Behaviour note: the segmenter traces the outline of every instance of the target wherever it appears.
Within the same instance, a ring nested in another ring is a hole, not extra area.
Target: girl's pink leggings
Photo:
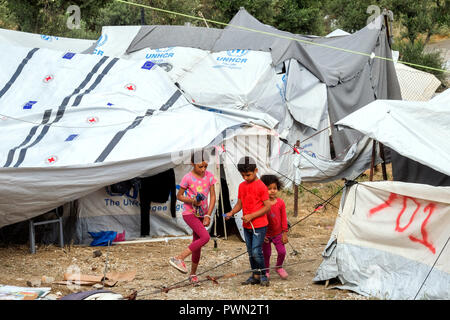
[[[192,214],[183,215],[183,218],[186,223],[193,231],[193,239],[192,243],[188,247],[192,252],[192,262],[198,264],[200,260],[201,252],[201,248],[210,240],[210,236],[208,232],[203,224],[203,218],[199,218]]]
[[[271,244],[272,242],[275,246],[276,250],[278,254],[277,257],[276,267],[281,267],[284,261],[286,255],[286,251],[285,246],[282,242],[282,234],[280,234],[274,237],[269,237],[269,241],[268,243],[264,242],[262,247],[265,263],[265,268],[269,268],[270,264],[271,250]],[[266,270],[267,273],[270,270]]]

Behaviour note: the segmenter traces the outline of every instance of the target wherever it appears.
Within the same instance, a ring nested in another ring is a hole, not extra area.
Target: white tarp
[[[20,46],[32,48],[46,48],[54,50],[79,53],[87,50],[95,44],[96,40],[77,39],[71,38],[59,37],[47,35],[36,34],[4,29],[0,29],[0,44],[7,44],[15,46]]]
[[[227,128],[246,123],[246,119],[205,111],[191,105],[171,81],[163,70],[147,61],[137,61],[91,55],[63,53],[46,49],[29,49],[0,45],[0,60],[2,72],[0,76],[0,164],[0,227],[36,216],[63,204],[93,192],[104,186],[138,176],[155,174],[173,166],[171,155],[183,150],[201,148],[209,144]]]
[[[336,287],[352,290],[364,295],[372,296],[383,299],[450,299],[450,246],[448,242],[450,233],[450,187],[435,187],[427,185],[387,181],[358,183],[346,189],[341,201],[341,208],[330,240],[323,254],[324,260],[318,269],[314,281],[321,281],[336,278],[342,283]]]
[[[327,105],[327,91],[326,84],[320,81],[307,69],[295,60],[290,59],[287,73],[286,94],[286,101],[288,108],[295,120],[317,130],[320,130],[320,124],[323,117],[325,112],[328,116]]]
[[[104,26],[102,29],[102,33],[99,39],[97,40],[95,48],[91,54],[102,56],[122,57],[122,55],[128,47],[135,36],[141,27],[142,26],[127,26],[115,27]]]
[[[427,101],[431,99],[434,95],[437,89],[441,84],[441,83],[435,75],[419,70],[410,67],[401,63],[395,63],[395,68],[399,82],[402,98],[402,100],[411,101]]]
[[[432,168],[449,176],[450,174],[450,91],[449,89],[427,102],[423,102],[384,100],[378,100],[371,103],[339,121],[337,125],[353,128],[393,149],[402,155]]]

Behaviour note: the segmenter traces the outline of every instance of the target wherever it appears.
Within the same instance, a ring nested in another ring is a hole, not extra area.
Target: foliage
[[[419,1],[413,0],[404,0],[399,2],[392,1],[391,8],[398,16],[405,29],[401,34],[401,38],[407,38],[413,45],[416,40],[418,40],[420,34],[426,35],[425,44],[427,44],[431,36],[432,35],[438,32],[441,26],[449,25],[450,21],[450,0],[423,0]]]
[[[95,19],[99,11],[109,0],[72,0],[68,5],[67,1],[59,0],[36,0],[32,1],[20,0],[2,0],[3,6],[7,10],[9,25],[14,24],[16,30],[34,33],[49,34],[57,36],[92,38],[97,38],[95,24]],[[80,7],[82,18],[81,28],[72,30],[67,27],[66,23],[69,15],[66,11],[69,5],[78,5]]]
[[[278,29],[288,31],[294,33],[301,33],[311,35],[325,35],[324,20],[320,2],[316,1],[308,1],[282,0],[280,1],[275,1],[274,9],[276,13],[274,17],[274,25],[276,25]]]
[[[348,32],[352,33],[363,28],[367,25],[368,19],[373,15],[378,12],[370,10],[369,6],[373,5],[379,7],[381,12],[382,8],[389,8],[388,0],[353,0],[350,5],[348,0],[330,0],[325,2],[324,11],[326,13],[330,28],[332,29],[339,28]]]
[[[9,9],[7,5],[6,0],[0,0],[0,28],[10,29],[14,29],[17,24],[14,16]]]

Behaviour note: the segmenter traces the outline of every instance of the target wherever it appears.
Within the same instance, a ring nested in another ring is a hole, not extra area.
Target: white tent
[[[314,281],[338,280],[337,288],[351,290],[366,296],[376,297],[380,299],[400,299],[404,300],[421,299],[439,299],[448,300],[450,296],[450,248],[448,243],[450,231],[450,187],[437,187],[420,184],[386,181],[357,183],[346,190],[342,198],[339,214],[331,237],[322,255],[324,259],[316,272]]]
[[[330,240],[323,253],[324,260],[318,269],[314,281],[330,280],[336,277],[339,281],[338,288],[354,290],[359,293],[384,299],[450,299],[450,249],[448,245],[450,230],[450,187],[434,186],[426,184],[384,181],[376,182],[357,183],[347,187],[342,198],[338,218]],[[445,175],[450,175],[450,131],[448,125],[450,121],[450,91],[448,90],[427,102],[421,102],[378,100],[351,114],[337,123],[341,126],[351,127],[388,146],[403,156],[412,159]]]
[[[0,56],[3,71],[0,75],[1,137],[0,200],[0,227],[34,217],[63,204],[90,194],[110,184],[139,176],[152,175],[174,166],[173,161],[179,158],[180,151],[202,148],[222,141],[226,129],[249,125],[254,120],[223,113],[205,111],[192,105],[159,67],[146,61],[131,60],[41,49],[1,45]]]
[[[440,172],[450,175],[450,132],[449,128],[450,118],[450,89],[446,91],[427,102],[419,101],[402,101],[378,100],[371,103],[338,122],[337,126],[350,127],[363,133],[371,138],[381,142],[404,156],[424,164]]]
[[[413,101],[428,101],[434,96],[436,91],[442,83],[433,74],[419,70],[413,68],[401,63],[397,62],[395,65],[396,70],[399,81],[402,96],[402,100]]]

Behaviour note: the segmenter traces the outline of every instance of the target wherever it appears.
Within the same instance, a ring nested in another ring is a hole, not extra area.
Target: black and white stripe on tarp
[[[39,48],[35,48],[31,50],[30,50],[27,55],[22,61],[17,68],[15,72],[11,78],[5,85],[0,92],[0,99],[2,98],[4,94],[8,91],[17,79],[22,72],[25,66],[33,56],[36,51],[40,49]]]
[[[146,117],[153,115],[154,111],[153,109],[148,109],[145,115],[136,117],[132,124],[125,129],[118,132],[116,134],[111,141],[96,160],[96,163],[104,161],[114,148],[120,141],[125,134],[130,130],[135,128],[142,123],[142,120]],[[181,93],[178,89],[168,100],[168,101],[161,106],[160,111],[167,111],[170,107],[174,105],[181,95]]]
[[[18,146],[10,150],[7,161],[3,167],[9,167],[13,161],[14,156],[17,149],[21,148],[19,155],[14,167],[19,167],[23,162],[25,158],[27,150],[40,142],[48,132],[51,125],[60,121],[64,115],[67,107],[70,103],[71,99],[75,99],[74,106],[76,102],[78,106],[80,103],[83,95],[92,91],[98,85],[119,59],[117,58],[112,59],[94,80],[94,75],[99,72],[100,68],[105,64],[109,57],[102,57],[75,90],[70,95],[65,97],[60,105],[53,121],[48,123],[49,119],[43,118],[47,120],[44,124],[44,121],[39,125],[32,128],[23,142]],[[39,134],[34,141],[31,141],[41,126],[43,126]],[[89,83],[92,83],[89,88],[85,92],[80,93]],[[50,111],[50,115],[52,110],[47,110],[46,115]]]

